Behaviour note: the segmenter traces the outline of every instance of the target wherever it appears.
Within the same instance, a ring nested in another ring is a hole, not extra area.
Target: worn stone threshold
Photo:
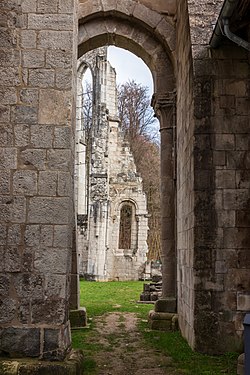
[[[0,374],[3,375],[83,375],[83,355],[82,351],[78,350],[72,350],[65,360],[61,362],[56,362],[44,361],[35,359],[21,358],[14,359],[6,358],[0,358]]]

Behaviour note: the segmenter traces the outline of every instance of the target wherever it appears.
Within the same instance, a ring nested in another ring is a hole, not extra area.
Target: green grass
[[[85,306],[87,309],[87,313],[89,317],[99,316],[108,312],[120,311],[123,312],[134,312],[138,313],[142,316],[147,317],[148,310],[152,309],[152,305],[142,305],[136,303],[139,299],[141,293],[143,289],[143,282],[115,282],[92,282],[80,281],[80,302],[81,306]]]
[[[139,296],[143,289],[143,282],[109,282],[105,283],[81,281],[80,285],[81,289],[81,305],[86,307],[90,324],[89,328],[72,332],[73,347],[83,349],[85,357],[84,375],[95,375],[97,372],[96,365],[92,357],[93,352],[97,352],[102,348],[96,341],[94,333],[94,326],[92,319],[96,316],[100,316],[108,312],[113,312],[117,311],[124,312],[136,312],[141,319],[140,328],[145,340],[144,344],[155,349],[164,355],[170,356],[173,360],[173,365],[177,374],[200,375],[219,375],[223,374],[232,375],[236,375],[237,353],[229,353],[222,356],[209,356],[194,352],[190,348],[179,332],[162,332],[149,330],[146,321],[149,310],[154,307],[151,305],[146,305],[138,304]],[[115,345],[115,337],[111,336],[108,340]],[[123,319],[120,320],[122,330]]]

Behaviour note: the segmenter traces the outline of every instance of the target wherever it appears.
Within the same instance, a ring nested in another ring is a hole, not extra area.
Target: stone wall
[[[0,133],[0,213],[0,355],[41,357],[51,359],[63,358],[70,345],[68,310],[70,282],[72,242],[72,233],[74,225],[73,208],[72,178],[74,154],[73,150],[74,98],[74,70],[76,48],[75,41],[76,36],[75,3],[61,0],[52,1],[4,0],[0,3],[1,21],[0,56]]]
[[[194,307],[193,303],[194,289],[193,264],[194,228],[194,167],[193,148],[194,120],[192,115],[194,106],[193,97],[193,72],[192,57],[187,5],[185,1],[181,1],[178,6],[177,29],[177,59],[179,68],[177,78],[176,126],[177,160],[177,185],[176,189],[177,201],[177,292],[179,323],[182,332],[192,346],[194,345],[193,321],[194,317]]]
[[[186,150],[193,159],[193,171],[183,185],[181,180],[185,175],[178,167],[179,183],[187,192],[191,188],[190,196],[193,201],[189,217],[194,230],[191,236],[186,232],[184,239],[190,251],[182,252],[182,237],[178,236],[178,259],[179,267],[178,290],[180,326],[185,336],[195,349],[209,353],[217,353],[241,349],[242,323],[244,314],[249,308],[249,261],[249,244],[247,233],[249,226],[248,218],[249,202],[249,174],[248,155],[249,145],[247,139],[249,133],[248,86],[249,68],[246,51],[226,41],[218,50],[211,50],[208,45],[212,33],[211,25],[215,24],[222,3],[201,5],[191,0],[188,5],[190,24],[190,38],[192,46],[186,49],[189,55],[187,64],[183,57],[184,47],[179,58],[181,65],[181,93],[185,92],[185,101],[191,103],[193,98],[193,119],[195,128],[189,127],[186,120],[179,123],[177,114],[177,127],[184,125],[194,141],[190,150],[184,145],[187,140],[179,133],[178,144],[182,143],[182,150]],[[182,9],[179,8],[178,34],[180,39],[188,34],[188,25],[186,20],[187,28],[183,30]],[[193,88],[190,92],[186,91],[188,80],[192,83]],[[185,105],[177,104],[177,113],[180,113]],[[187,162],[188,158],[178,155],[179,160]],[[178,191],[178,202],[184,196]],[[179,209],[178,217],[186,218]],[[184,207],[189,207],[187,198]],[[178,223],[178,231],[183,228]],[[183,78],[183,74],[187,76],[189,80]]]

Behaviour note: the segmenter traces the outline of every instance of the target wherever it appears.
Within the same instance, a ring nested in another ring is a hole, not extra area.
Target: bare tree
[[[84,132],[85,136],[85,140],[87,144],[89,143],[91,135],[92,122],[93,116],[92,112],[93,110],[93,89],[91,83],[88,81],[84,81],[83,87],[82,100],[82,129]]]
[[[128,141],[132,144],[135,139],[139,136],[150,137],[152,138],[154,135],[152,131],[156,121],[152,108],[150,106],[150,99],[148,93],[148,87],[139,84],[132,80],[118,86],[118,109],[119,115],[121,122],[122,129]]]
[[[156,134],[156,121],[154,117],[153,111],[150,105],[150,99],[148,93],[148,88],[139,84],[132,80],[118,87],[118,109],[121,122],[121,127],[130,145],[138,171],[143,179],[143,184],[147,197],[148,210],[150,215],[149,222],[149,234],[148,241],[149,251],[148,258],[152,260],[156,260],[160,258],[161,245],[160,244],[160,161],[159,138]]]

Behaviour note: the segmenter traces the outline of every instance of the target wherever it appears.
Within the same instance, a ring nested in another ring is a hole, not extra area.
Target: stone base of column
[[[60,362],[39,361],[39,360],[25,358],[11,359],[0,359],[0,374],[11,375],[53,375],[57,374],[64,375],[82,375],[83,371],[83,355],[82,351],[78,350],[72,350],[69,354],[64,361]]]
[[[149,314],[148,321],[149,319],[149,324],[151,329],[166,331],[170,331],[177,330],[178,328],[178,317],[176,313],[177,307],[177,305],[176,298],[167,298],[165,299],[160,299],[155,302],[155,309],[150,311]]]
[[[155,302],[155,312],[170,313],[176,314],[177,312],[177,302],[176,298],[172,298],[168,297],[170,298],[164,298],[160,299]]]
[[[71,329],[81,328],[86,326],[87,324],[87,315],[86,308],[82,307],[84,308],[82,308],[75,310],[70,310],[70,315],[69,317],[70,321]]]
[[[154,330],[169,331],[174,331],[178,329],[178,319],[177,314],[171,313],[166,313],[156,312],[152,309],[149,313],[149,315],[148,319],[150,328]]]
[[[244,363],[245,361],[245,355],[244,353],[242,354],[238,357],[237,371],[237,375],[244,375],[245,373]]]

